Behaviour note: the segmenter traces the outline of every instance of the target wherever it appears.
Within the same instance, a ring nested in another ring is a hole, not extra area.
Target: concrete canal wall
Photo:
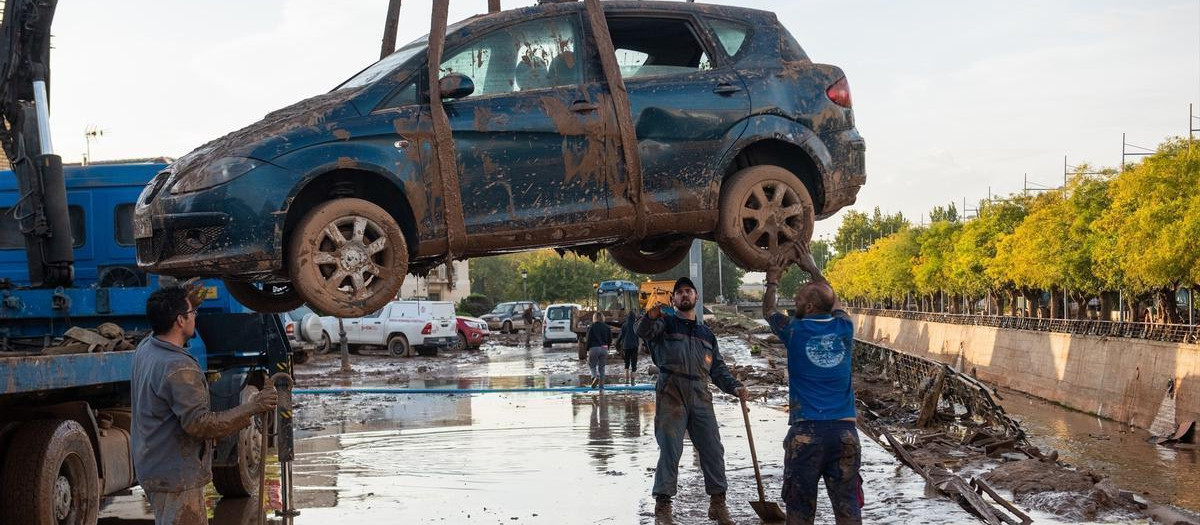
[[[853,314],[858,338],[912,354],[939,360],[967,373],[973,371],[982,380],[1052,401],[1079,410],[1148,429],[1156,417],[1171,379],[1176,381],[1176,417],[1179,422],[1200,420],[1200,345],[975,326],[859,314]]]

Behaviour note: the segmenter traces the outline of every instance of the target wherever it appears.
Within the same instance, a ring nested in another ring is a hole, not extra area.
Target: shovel
[[[786,514],[777,503],[766,501],[763,483],[757,458],[748,412],[748,408],[745,399],[741,399],[741,405],[746,426],[747,435],[749,442],[757,485],[759,500],[750,502],[750,504],[760,518],[766,522],[783,522],[786,518]]]

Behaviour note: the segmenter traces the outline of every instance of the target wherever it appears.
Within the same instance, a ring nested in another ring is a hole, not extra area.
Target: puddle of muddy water
[[[293,522],[299,524],[399,522],[404,523],[608,524],[653,523],[650,491],[658,451],[653,432],[654,394],[613,392],[604,394],[510,393],[462,395],[439,394],[421,395],[297,396],[296,421],[295,501],[302,514]],[[577,381],[584,369],[570,344],[542,350],[535,339],[533,348],[487,344],[481,354],[431,359],[398,360],[384,356],[356,356],[354,365],[359,374],[340,382],[349,386],[492,387],[557,386]],[[976,520],[955,503],[942,499],[926,499],[924,481],[875,443],[863,437],[864,521],[870,523],[976,524]],[[747,502],[758,498],[741,413],[732,397],[719,395],[716,404],[726,455],[730,507],[738,523],[760,523]],[[782,441],[787,429],[785,412],[755,404],[751,415],[769,501],[781,501]],[[685,453],[680,466],[680,492],[675,501],[677,524],[707,524],[707,501],[695,453]],[[132,495],[110,499],[102,512],[106,524],[127,525],[153,522],[139,490]],[[210,498],[213,525],[254,524],[250,500],[218,499]],[[740,339],[723,336],[721,346],[731,362],[750,363],[759,360]],[[300,374],[309,378],[302,386],[330,385],[325,369],[332,365],[320,361]],[[819,500],[819,523],[834,523],[823,488]],[[622,370],[610,360],[610,375],[615,381]],[[1037,522],[1055,522],[1051,517],[1033,513]],[[638,367],[644,373],[648,357]]]
[[[1150,436],[1146,431],[1072,410],[1007,389],[1002,391],[1004,398],[1001,402],[1008,414],[1019,421],[1029,434],[1031,443],[1042,448],[1059,450],[1061,459],[1071,464],[1112,478],[1116,486],[1160,503],[1172,504],[1193,511],[1200,511],[1200,451],[1194,448],[1188,449],[1157,446],[1146,441]]]

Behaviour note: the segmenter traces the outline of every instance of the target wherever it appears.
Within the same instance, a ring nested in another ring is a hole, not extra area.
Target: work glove
[[[252,395],[248,404],[254,407],[254,413],[262,413],[274,411],[278,404],[278,394],[276,388],[271,382],[267,382],[267,386],[261,390]]]
[[[739,398],[743,400],[748,400],[750,395],[749,391],[745,386],[740,386],[735,389],[735,395]]]

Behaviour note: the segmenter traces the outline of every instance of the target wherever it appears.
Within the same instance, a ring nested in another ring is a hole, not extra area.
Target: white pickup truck
[[[453,303],[442,301],[405,300],[390,302],[378,311],[360,318],[348,318],[343,321],[349,345],[385,346],[391,356],[410,356],[414,350],[422,354],[436,353],[437,348],[451,346],[457,342],[456,314]],[[321,317],[321,323],[332,337],[335,347],[338,339],[337,317]]]

